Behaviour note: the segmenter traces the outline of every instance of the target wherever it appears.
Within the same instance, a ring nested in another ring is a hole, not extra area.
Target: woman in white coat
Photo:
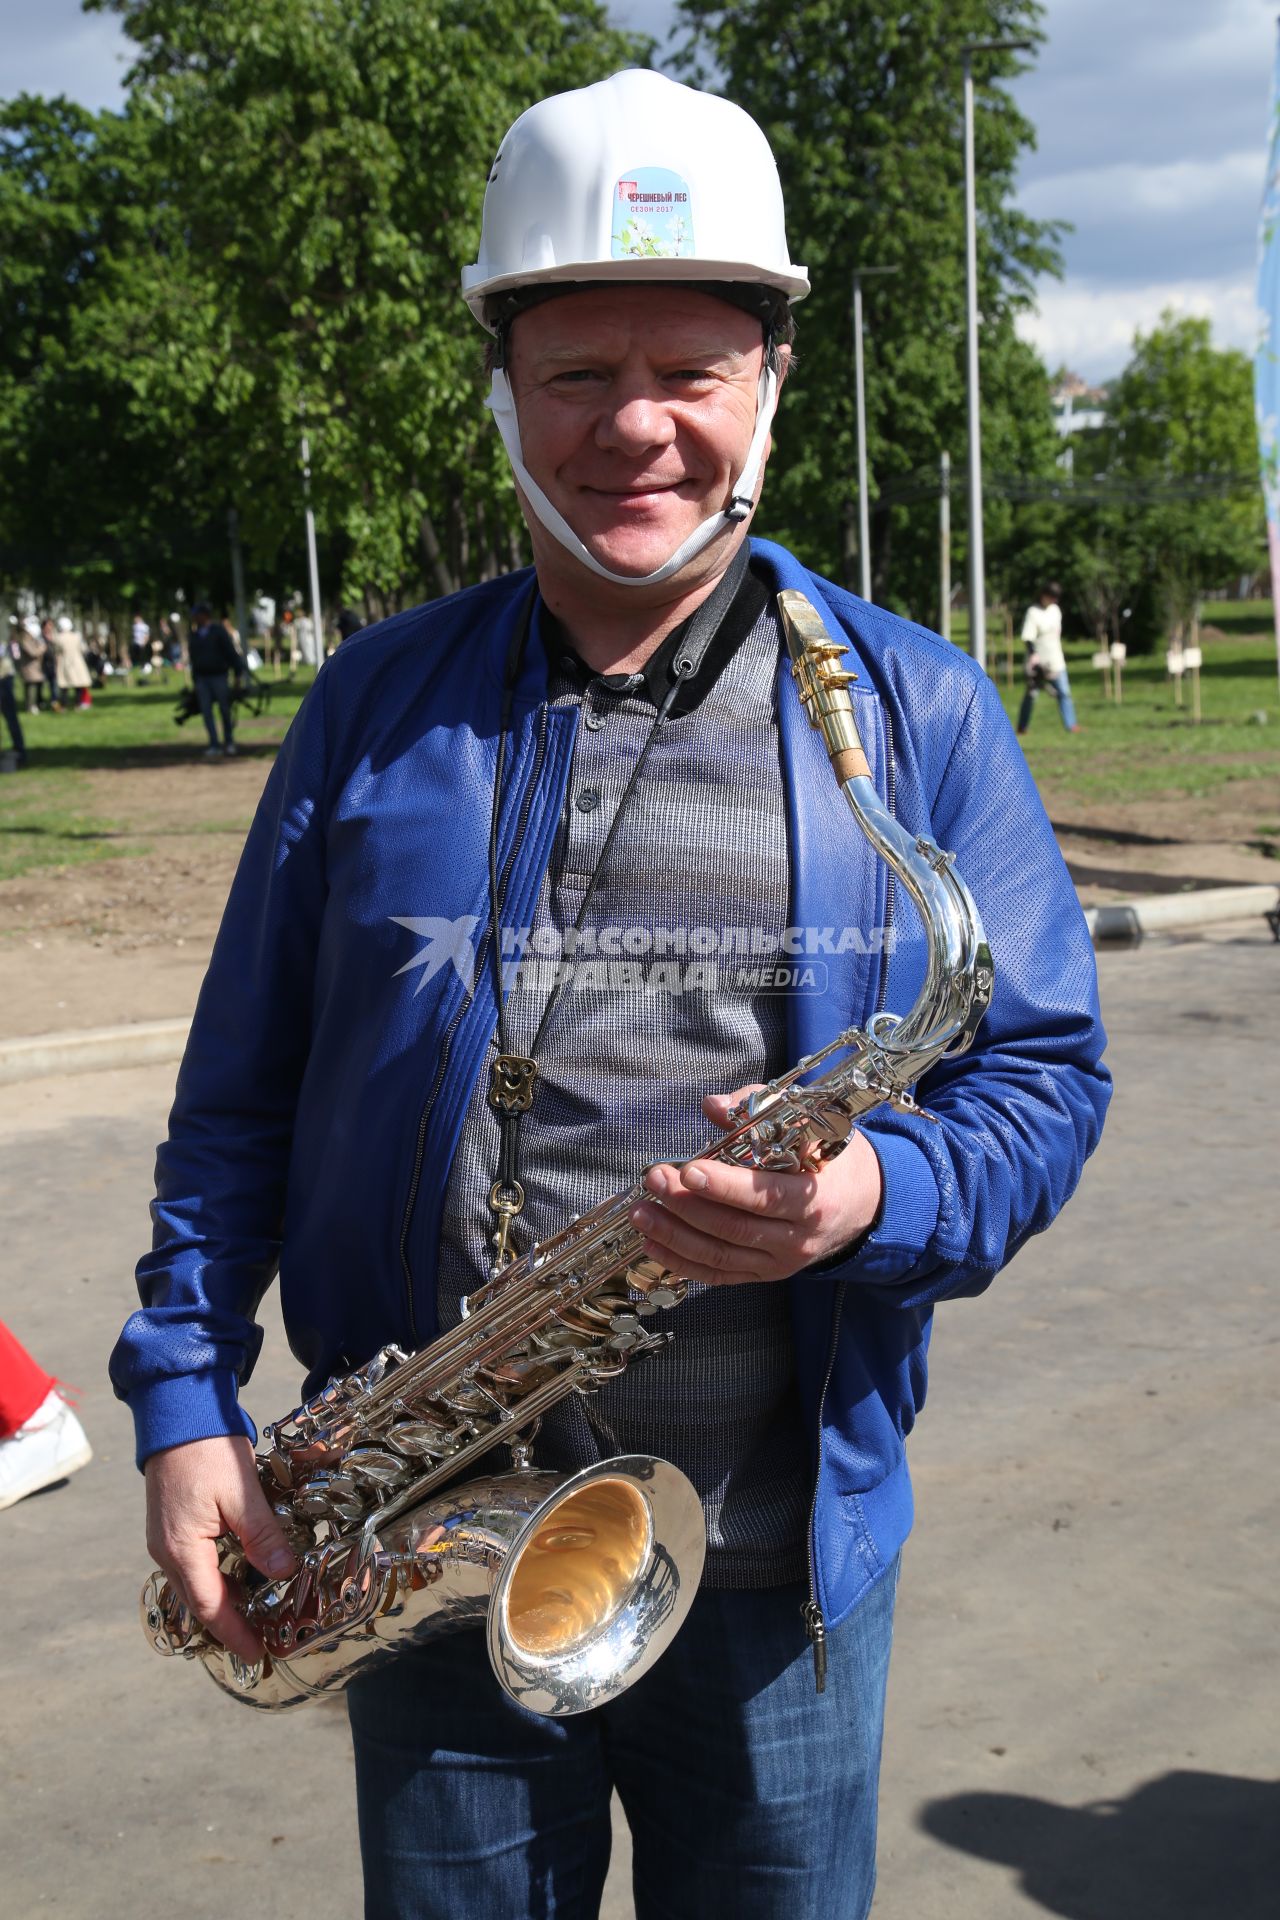
[[[91,678],[82,636],[68,617],[64,616],[57,620],[54,642],[57,664],[57,681],[69,703],[79,708],[91,706]]]

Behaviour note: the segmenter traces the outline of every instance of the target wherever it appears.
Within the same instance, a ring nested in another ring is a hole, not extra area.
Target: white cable
[[[728,507],[701,523],[664,564],[645,576],[616,574],[597,560],[529,474],[523,460],[518,420],[505,370],[495,368],[487,401],[504,444],[516,480],[540,523],[569,553],[596,575],[620,586],[641,587],[659,584],[675,575],[713,540],[746,517],[754,504],[767,441],[777,403],[778,385],[774,368],[766,363],[759,380],[755,429],[742,470],[732,489]]]

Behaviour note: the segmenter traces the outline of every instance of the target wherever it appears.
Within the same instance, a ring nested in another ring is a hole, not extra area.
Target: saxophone
[[[571,1393],[591,1393],[637,1358],[659,1352],[673,1336],[646,1323],[685,1298],[687,1283],[646,1256],[629,1212],[645,1192],[637,1182],[502,1269],[468,1298],[460,1325],[412,1355],[391,1344],[264,1431],[256,1466],[264,1492],[300,1562],[293,1574],[273,1581],[255,1573],[235,1538],[219,1541],[219,1564],[264,1651],[250,1663],[230,1653],[195,1619],[162,1571],[150,1574],[140,1599],[144,1630],[157,1652],[199,1660],[220,1687],[251,1706],[276,1711],[343,1688],[371,1663],[451,1629],[482,1625],[497,1680],[517,1703],[549,1717],[577,1713],[618,1695],[653,1664],[679,1629],[698,1585],[706,1543],[700,1502],[688,1479],[665,1460],[623,1455],[566,1476],[533,1470],[530,1451],[542,1414]],[[917,1002],[904,1017],[878,1012],[864,1029],[852,1028],[738,1105],[727,1130],[695,1157],[791,1171],[820,1164],[842,1151],[856,1118],[884,1102],[916,1113],[911,1085],[941,1059],[967,1048],[992,996],[992,962],[976,908],[948,853],[902,829],[875,793],[836,645],[804,595],[788,590],[777,597],[799,692],[862,832],[911,895],[927,930],[927,974]],[[513,1471],[459,1479],[498,1444],[510,1449]]]

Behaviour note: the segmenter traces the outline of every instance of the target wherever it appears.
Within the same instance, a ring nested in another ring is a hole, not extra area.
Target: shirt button
[[[601,730],[605,725],[604,717],[592,710],[587,710],[585,717],[585,725],[589,730],[596,731]]]
[[[598,790],[589,787],[581,790],[576,799],[575,803],[579,811],[585,814],[593,812],[599,805],[601,797]]]

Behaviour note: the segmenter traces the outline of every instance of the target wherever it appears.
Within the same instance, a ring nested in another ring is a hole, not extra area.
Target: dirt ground
[[[0,1031],[10,1037],[183,1016],[192,1010],[244,836],[271,762],[271,749],[251,750],[236,761],[210,764],[166,756],[155,764],[90,772],[92,811],[119,823],[120,856],[22,875],[0,885]],[[1129,803],[1119,817],[1115,805],[1056,804],[1052,792],[1045,794],[1061,846],[1085,906],[1145,894],[1236,883],[1280,881],[1280,864],[1257,837],[1257,784],[1242,782],[1196,800],[1148,800]]]

